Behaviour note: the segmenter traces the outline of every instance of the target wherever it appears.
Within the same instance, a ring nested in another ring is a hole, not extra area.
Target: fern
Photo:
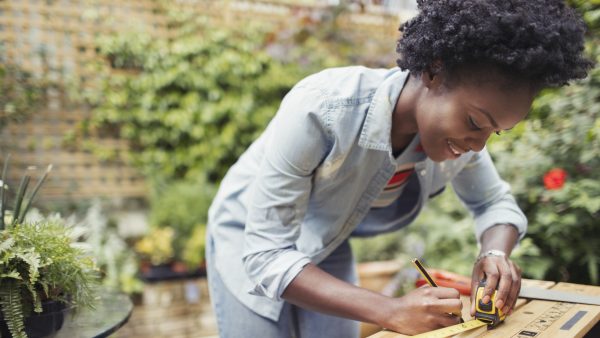
[[[21,279],[23,279],[22,278],[18,271],[14,270],[13,270],[8,273],[4,273],[0,274],[0,280],[5,279],[3,278]],[[1,282],[0,284],[1,286]]]
[[[26,286],[31,295],[32,295],[33,309],[34,312],[41,313],[43,310],[41,300],[33,284],[26,284]]]
[[[24,326],[24,317],[21,304],[21,297],[17,283],[14,281],[9,279],[2,282],[2,287],[0,290],[0,306],[1,308],[8,327],[11,333],[13,338],[27,338]]]
[[[35,288],[35,284],[38,279],[39,275],[40,261],[40,255],[37,253],[30,250],[28,252],[24,253],[17,254],[17,257],[21,258],[24,262],[28,264],[29,268],[28,270],[29,274],[29,282],[25,284],[26,287],[30,293],[31,293],[34,307],[34,311],[38,313],[42,312],[42,308],[41,301]]]
[[[0,253],[2,253],[8,250],[13,246],[15,242],[13,238],[11,237],[9,237],[1,243],[0,244]]]
[[[12,219],[9,226],[0,221],[0,308],[13,338],[26,338],[24,319],[34,312],[43,312],[41,299],[46,299],[70,304],[92,306],[95,299],[94,288],[97,282],[97,276],[93,262],[83,251],[72,245],[72,239],[69,235],[71,230],[60,220],[45,219],[38,222],[24,222],[24,218],[35,196],[51,169],[50,165],[46,172],[38,181],[31,194],[26,194],[30,178],[28,174],[24,176],[16,193]],[[0,216],[2,220],[6,205],[6,186],[3,181],[0,185]],[[6,164],[3,170],[3,177],[6,177]],[[22,207],[24,200],[28,202]]]
[[[41,285],[44,292],[44,294],[47,298],[49,295],[49,286],[48,282],[45,281],[41,281],[37,284]]]
[[[18,253],[16,256],[25,262],[29,267],[28,271],[29,273],[29,284],[34,285],[37,280],[39,276],[39,269],[41,265],[40,260],[40,254],[31,250],[26,251],[28,252],[22,253]]]

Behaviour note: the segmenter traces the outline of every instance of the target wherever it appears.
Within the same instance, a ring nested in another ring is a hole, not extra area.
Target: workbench
[[[475,337],[498,338],[576,338],[583,337],[600,321],[600,306],[594,305],[574,304],[549,301],[520,299],[517,302],[513,314],[507,317],[504,322],[492,330],[488,330],[485,326],[453,336],[455,338],[471,338]],[[558,283],[523,279],[522,286],[532,286],[576,293],[600,296],[600,286],[594,286],[565,283]],[[386,330],[383,330],[367,338],[403,338],[408,336]],[[462,296],[463,306],[462,314],[465,321],[471,320],[470,311],[470,300],[468,296]],[[598,328],[594,328],[595,333]]]

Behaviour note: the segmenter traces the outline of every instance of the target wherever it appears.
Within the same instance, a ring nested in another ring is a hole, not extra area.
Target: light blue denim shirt
[[[526,231],[527,221],[510,193],[508,184],[499,177],[486,150],[477,153],[469,152],[454,160],[437,163],[428,159],[415,165],[420,194],[414,207],[402,208],[402,199],[388,207],[371,210],[371,206],[395,171],[391,145],[392,112],[409,73],[397,69],[370,69],[357,66],[324,70],[301,81],[286,95],[277,113],[265,131],[234,164],[225,177],[209,211],[209,236],[214,242],[216,268],[228,288],[241,302],[260,315],[277,321],[283,302],[280,295],[306,264],[320,262],[353,233],[360,223],[360,234],[369,234],[369,223],[378,231],[396,229],[413,221],[430,197],[450,183],[459,197],[474,215],[477,239],[489,227],[501,223],[512,223],[523,237]]]

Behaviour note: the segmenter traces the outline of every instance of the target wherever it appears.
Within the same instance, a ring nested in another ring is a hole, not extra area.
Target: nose
[[[492,132],[480,131],[477,135],[473,135],[468,138],[467,137],[466,143],[471,149],[472,151],[479,152],[485,147],[486,143],[489,138]]]

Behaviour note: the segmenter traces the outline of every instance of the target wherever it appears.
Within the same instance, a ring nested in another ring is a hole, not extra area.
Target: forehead
[[[528,85],[515,85],[509,88],[505,88],[490,82],[483,84],[463,83],[455,87],[462,102],[470,109],[484,111],[492,117],[497,123],[499,129],[510,129],[525,117],[530,109],[534,96],[534,94]]]

